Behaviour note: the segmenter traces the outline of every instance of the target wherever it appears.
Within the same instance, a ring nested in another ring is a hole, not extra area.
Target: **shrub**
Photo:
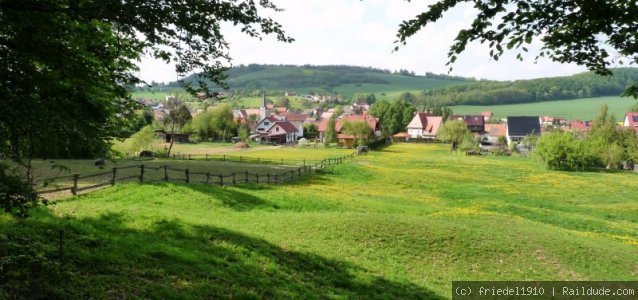
[[[0,206],[5,211],[15,216],[24,218],[24,217],[28,216],[28,210],[38,205],[40,199],[35,191],[28,182],[24,181],[22,177],[15,173],[6,165],[0,163]]]

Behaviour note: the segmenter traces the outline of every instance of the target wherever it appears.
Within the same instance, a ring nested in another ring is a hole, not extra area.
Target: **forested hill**
[[[419,76],[412,72],[406,70],[394,71],[373,68],[339,65],[318,66],[308,65],[299,66],[289,65],[267,65],[252,64],[233,67],[228,72],[227,82],[230,90],[256,90],[260,89],[271,90],[315,90],[333,91],[339,87],[350,86],[373,85],[379,90],[397,91],[422,90],[431,88],[447,86],[464,82],[469,82],[474,79],[429,73]],[[184,80],[196,83],[195,77],[191,75]],[[178,87],[178,82],[168,83],[168,87]],[[209,83],[214,90],[220,90],[220,88]]]
[[[612,70],[614,76],[601,76],[590,72],[564,77],[542,78],[530,80],[506,81],[508,82],[483,81],[427,90],[422,94],[429,104],[451,105],[480,105],[526,103],[554,100],[562,100],[606,96],[619,96],[630,85],[638,82],[638,68],[617,68]]]

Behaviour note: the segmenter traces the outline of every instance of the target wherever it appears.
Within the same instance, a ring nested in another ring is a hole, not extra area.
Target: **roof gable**
[[[280,128],[286,133],[294,133],[298,131],[298,129],[291,123],[287,121],[278,121],[267,131],[270,133],[275,133],[273,132],[277,130],[275,128],[279,127]]]

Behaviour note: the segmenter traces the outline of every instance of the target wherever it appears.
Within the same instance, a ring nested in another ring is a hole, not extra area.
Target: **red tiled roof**
[[[507,130],[507,125],[505,124],[485,124],[485,132],[490,136],[496,137],[501,136],[506,136]]]
[[[347,122],[353,122],[362,121],[367,123],[368,125],[373,131],[377,129],[378,121],[379,120],[375,118],[370,115],[365,114],[363,115],[346,115],[341,119],[337,120],[335,126],[336,132],[341,132],[346,121]]]
[[[251,115],[255,115],[259,116],[261,112],[260,113],[260,109],[256,109],[252,108],[250,109],[244,109],[246,116],[249,117]]]
[[[401,132],[399,133],[398,133],[394,135],[393,136],[393,137],[400,138],[410,137],[410,135],[406,132]]]
[[[301,114],[296,114],[288,113],[284,115],[284,116],[287,121],[298,121],[302,122],[306,120],[307,119],[307,115]]]
[[[582,131],[587,131],[591,129],[592,123],[591,121],[573,121],[571,122],[570,123],[570,128],[575,130]]]
[[[321,132],[325,132],[327,130],[329,119],[322,119],[317,125],[318,127],[318,131]]]
[[[490,111],[483,111],[481,114],[482,116],[486,118],[490,118],[493,117],[493,113]]]

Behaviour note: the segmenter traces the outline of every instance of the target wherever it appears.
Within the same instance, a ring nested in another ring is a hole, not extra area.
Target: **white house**
[[[408,135],[412,138],[436,138],[438,130],[442,123],[442,116],[432,116],[425,113],[421,112],[415,114],[413,118],[407,127],[408,131]]]

